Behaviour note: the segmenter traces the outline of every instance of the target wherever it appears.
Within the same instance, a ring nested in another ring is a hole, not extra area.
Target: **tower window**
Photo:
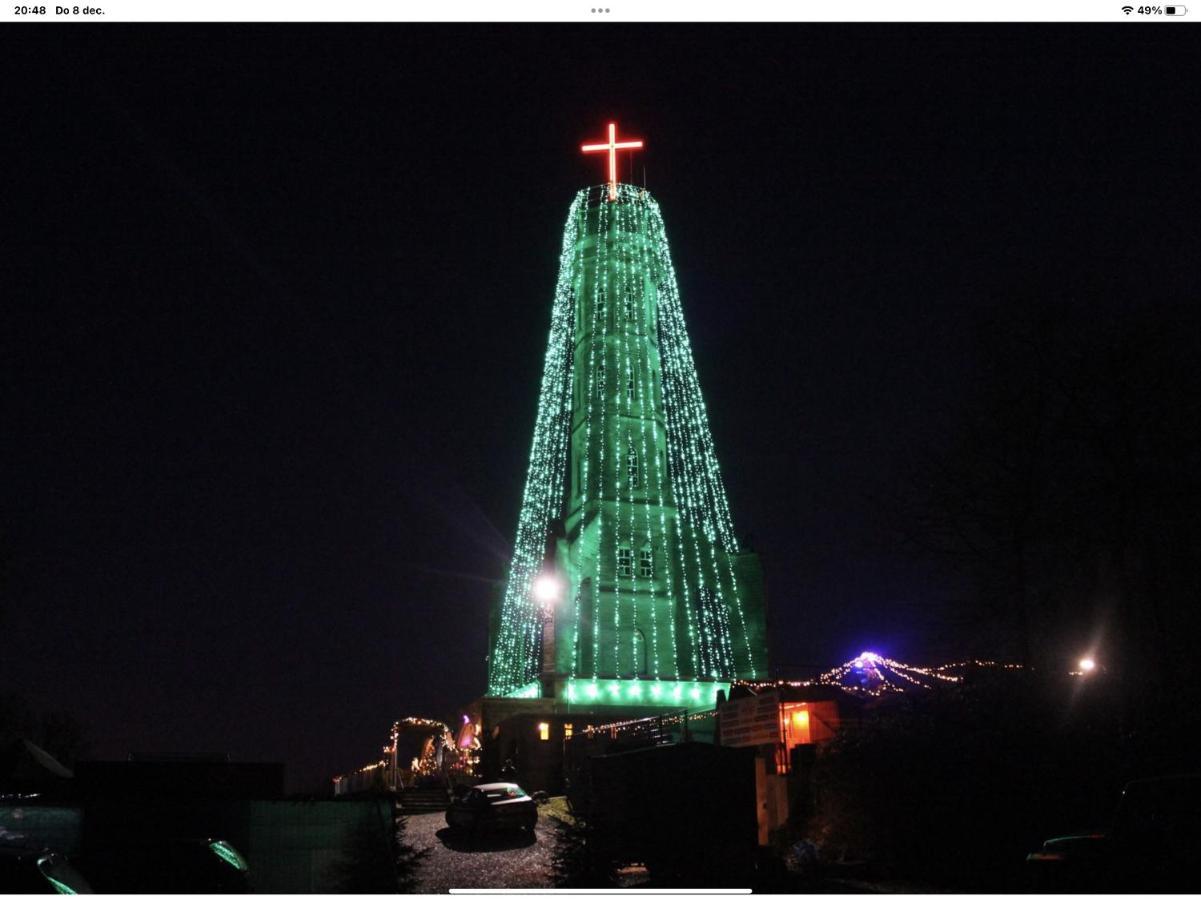
[[[633,573],[633,556],[631,548],[627,547],[618,547],[617,566],[619,576],[630,577]]]
[[[605,316],[605,310],[606,294],[604,286],[597,288],[596,295],[596,303],[597,315],[600,320],[603,321]]]
[[[638,457],[635,448],[631,446],[627,454],[627,470],[629,481],[630,488],[638,488],[640,485],[640,470]]]
[[[605,360],[602,358],[599,362],[597,369],[595,381],[597,393],[598,397],[603,399],[604,395],[604,388],[606,376],[606,367]]]
[[[636,322],[636,306],[634,293],[632,288],[627,290],[624,306],[625,308],[625,317],[627,322]]]
[[[627,383],[627,395],[629,400],[635,400],[635,382],[633,373],[631,373],[628,378]]]
[[[643,578],[652,578],[654,573],[653,560],[653,552],[650,548],[645,548],[640,551],[639,564],[639,575]]]

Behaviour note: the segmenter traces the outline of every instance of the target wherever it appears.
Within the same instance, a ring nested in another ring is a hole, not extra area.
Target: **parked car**
[[[446,813],[446,820],[449,827],[474,832],[483,830],[508,828],[533,830],[537,821],[537,806],[533,799],[515,783],[499,782],[477,785],[453,801]]]
[[[63,855],[56,852],[6,848],[0,850],[0,894],[93,894],[91,886]]]
[[[1082,833],[1051,838],[1027,857],[1036,891],[1194,892],[1201,888],[1201,814],[1201,774],[1135,780],[1125,786],[1110,827]]]

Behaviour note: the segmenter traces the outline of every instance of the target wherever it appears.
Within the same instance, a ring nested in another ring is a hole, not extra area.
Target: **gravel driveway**
[[[451,832],[446,825],[444,812],[409,815],[404,838],[417,849],[430,848],[418,871],[419,891],[425,893],[441,893],[453,888],[553,888],[551,862],[558,824],[548,817],[540,817],[533,835],[523,832],[482,836],[474,840]]]

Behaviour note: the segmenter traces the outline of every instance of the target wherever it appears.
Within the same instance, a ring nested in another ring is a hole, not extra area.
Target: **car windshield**
[[[515,785],[509,785],[505,786],[486,790],[485,795],[489,801],[495,801],[519,798],[527,796],[525,792],[519,787]]]

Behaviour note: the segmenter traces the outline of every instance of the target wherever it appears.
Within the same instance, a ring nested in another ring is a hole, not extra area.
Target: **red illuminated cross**
[[[607,151],[609,155],[609,201],[616,201],[617,168],[616,170],[616,151],[622,149],[634,149],[643,147],[643,140],[616,142],[616,124],[611,122],[608,126],[608,142],[601,144],[584,144],[581,148],[584,153],[590,152]]]

